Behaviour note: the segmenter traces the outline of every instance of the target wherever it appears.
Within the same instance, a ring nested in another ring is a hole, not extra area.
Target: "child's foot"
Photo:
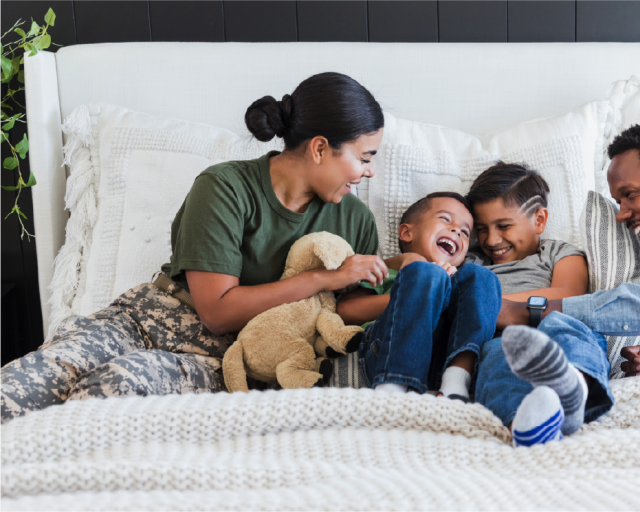
[[[469,388],[471,379],[471,375],[465,369],[455,366],[449,366],[442,375],[442,383],[440,389],[440,393],[447,398],[461,400],[465,402],[469,402]]]
[[[512,424],[513,446],[532,446],[538,444],[544,444],[548,442],[562,439],[562,430],[564,415],[560,400],[556,392],[546,386],[539,386],[526,396],[518,408]]]
[[[383,392],[390,393],[406,393],[408,389],[408,386],[400,384],[392,383],[383,383],[377,385],[373,390]]]
[[[584,413],[588,390],[585,380],[581,373],[569,362],[560,346],[543,333],[533,328],[522,326],[509,326],[503,331],[502,344],[508,364],[514,373],[522,379],[531,383],[534,387],[547,386],[553,390],[558,396],[563,409],[565,419],[562,429],[563,435],[570,435],[581,427],[584,421]]]

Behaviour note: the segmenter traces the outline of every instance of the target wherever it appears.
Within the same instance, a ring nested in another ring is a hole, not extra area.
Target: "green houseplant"
[[[28,239],[33,236],[26,229],[22,220],[27,218],[20,208],[19,200],[22,189],[36,185],[36,180],[32,172],[25,182],[20,167],[20,159],[24,160],[29,149],[28,139],[26,135],[14,146],[10,141],[9,132],[17,123],[25,123],[26,107],[15,98],[17,94],[25,90],[24,83],[24,71],[23,67],[26,51],[29,57],[35,55],[41,50],[46,50],[52,43],[48,28],[54,26],[56,17],[54,12],[50,7],[44,18],[46,26],[41,26],[33,20],[27,33],[21,27],[26,22],[19,20],[6,32],[1,37],[0,51],[2,55],[1,60],[1,81],[3,86],[1,109],[1,144],[10,148],[11,156],[4,159],[3,168],[12,171],[17,168],[18,174],[18,181],[16,186],[2,186],[4,190],[17,191],[15,202],[6,218],[15,213],[22,227],[21,238],[27,235]],[[7,44],[6,40],[15,38],[16,34],[20,38]]]

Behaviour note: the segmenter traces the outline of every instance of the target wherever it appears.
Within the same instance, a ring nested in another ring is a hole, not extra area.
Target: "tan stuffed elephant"
[[[335,313],[336,303],[333,292],[321,292],[309,298],[270,309],[253,318],[240,332],[236,341],[227,351],[223,360],[223,375],[228,392],[248,391],[247,376],[268,383],[278,383],[284,388],[309,388],[321,384],[331,375],[332,365],[325,357],[316,357],[316,352],[319,356],[344,354],[357,348],[362,330],[359,326],[345,326],[341,318]],[[354,255],[352,248],[345,240],[326,231],[307,235],[294,243],[289,252],[281,279],[289,278],[303,272],[324,267],[331,270],[337,269],[347,257]]]

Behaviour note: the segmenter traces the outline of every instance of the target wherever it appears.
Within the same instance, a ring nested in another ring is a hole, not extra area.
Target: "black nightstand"
[[[18,300],[16,290],[16,285],[12,283],[2,283],[1,287],[2,293],[2,299],[0,327],[1,345],[1,364],[2,366],[15,359],[24,355],[24,349],[21,345],[21,339],[18,318]]]

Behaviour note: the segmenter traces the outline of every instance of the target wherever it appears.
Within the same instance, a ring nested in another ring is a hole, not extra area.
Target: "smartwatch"
[[[527,304],[527,308],[530,313],[530,326],[536,328],[540,324],[542,316],[542,312],[546,309],[547,305],[547,298],[539,296],[531,296],[528,300]]]

